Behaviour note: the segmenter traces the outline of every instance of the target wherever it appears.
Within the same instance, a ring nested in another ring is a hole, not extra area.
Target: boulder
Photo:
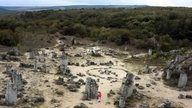
[[[150,108],[149,104],[147,103],[143,103],[139,105],[139,108]]]

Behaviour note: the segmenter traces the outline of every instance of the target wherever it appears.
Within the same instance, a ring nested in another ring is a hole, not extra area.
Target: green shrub
[[[19,42],[19,38],[20,40],[19,36],[16,35],[16,33],[14,33],[10,30],[0,30],[0,42],[2,45],[11,46],[16,46]]]

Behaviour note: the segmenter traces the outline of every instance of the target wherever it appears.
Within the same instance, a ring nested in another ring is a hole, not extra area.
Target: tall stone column
[[[9,105],[16,105],[17,103],[17,89],[15,84],[11,83],[10,83],[6,85],[8,86],[7,87],[5,97],[5,103]]]
[[[180,72],[180,79],[179,77],[178,87],[180,88],[184,88],[186,86],[188,78],[186,73],[182,72],[181,74]]]
[[[37,64],[37,60],[35,60],[34,65],[34,70],[36,73],[38,68]]]
[[[97,99],[98,91],[98,86],[95,80],[89,77],[88,77],[86,81],[85,90],[83,98],[83,100],[86,100]]]

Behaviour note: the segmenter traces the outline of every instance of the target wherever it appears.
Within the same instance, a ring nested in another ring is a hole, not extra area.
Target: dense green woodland
[[[17,13],[18,14],[2,15],[0,17],[0,44],[10,46],[14,46],[18,44],[22,38],[28,39],[26,34],[53,34],[59,32],[64,35],[74,35],[78,37],[90,37],[95,40],[99,40],[104,43],[107,41],[111,41],[116,43],[117,45],[121,45],[125,44],[133,46],[140,49],[146,49],[150,48],[158,50],[168,51],[172,49],[177,49],[183,47],[192,47],[192,8],[188,8],[158,7],[145,7],[147,8],[127,9],[122,8],[116,9],[91,9],[69,10],[60,10],[56,11],[52,10],[33,12]]]

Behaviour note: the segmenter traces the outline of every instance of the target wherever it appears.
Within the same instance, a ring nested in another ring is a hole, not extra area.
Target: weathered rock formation
[[[67,68],[68,64],[68,60],[67,59],[63,59],[61,62],[60,66],[59,67],[59,73],[66,76],[70,73],[70,71],[68,67]]]
[[[176,56],[175,60],[171,61],[167,67],[167,69],[166,67],[163,74],[163,78],[167,80],[172,80],[170,79],[178,80],[178,87],[181,88],[185,88],[187,84],[189,78],[188,77],[192,75],[192,53],[191,53],[186,56],[179,56],[181,55]]]
[[[8,105],[16,105],[17,101],[17,88],[15,84],[11,83],[10,83],[6,85],[8,86],[7,87],[5,97],[5,103]]]
[[[37,60],[35,60],[34,65],[34,70],[36,73],[38,68],[37,64]]]
[[[15,71],[13,71],[12,75],[12,79],[13,85],[14,83],[17,88],[17,90],[21,90],[23,87],[23,82],[22,75],[18,73]]]
[[[83,94],[83,100],[86,100],[97,99],[98,91],[98,86],[95,80],[89,77],[86,79],[85,92]]]
[[[118,107],[119,106],[121,108],[125,108],[127,98],[131,96],[133,93],[133,83],[134,75],[132,73],[128,73],[126,76],[126,77],[123,78],[122,84],[120,90],[120,96],[118,104],[119,103]]]
[[[34,59],[35,57],[35,53],[36,52],[32,51],[30,52],[29,53],[29,59]]]
[[[120,92],[121,96],[125,97],[126,98],[130,97],[132,95],[133,91],[133,79],[134,75],[132,74],[127,74],[126,77],[125,76],[122,82],[121,89],[120,87]]]
[[[11,49],[8,53],[9,55],[16,56],[20,56],[21,55],[20,51],[16,48],[15,47]]]

